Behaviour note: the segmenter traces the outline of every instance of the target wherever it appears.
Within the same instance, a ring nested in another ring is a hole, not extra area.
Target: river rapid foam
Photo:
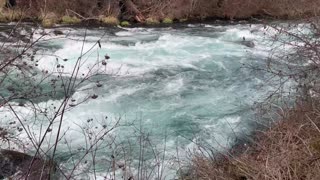
[[[237,137],[250,133],[253,116],[252,108],[255,102],[261,100],[266,97],[271,88],[265,85],[266,75],[244,67],[243,64],[252,63],[259,66],[267,56],[269,48],[264,42],[263,25],[234,25],[222,26],[198,24],[174,28],[124,28],[109,30],[101,28],[87,30],[80,28],[57,28],[64,33],[57,36],[53,34],[51,29],[47,29],[48,35],[46,40],[37,44],[38,51],[35,57],[39,62],[38,68],[42,70],[54,71],[57,63],[56,56],[69,61],[59,63],[63,65],[66,76],[71,73],[83,47],[84,52],[90,50],[84,57],[85,61],[81,69],[81,73],[87,72],[89,67],[107,54],[111,57],[103,72],[105,73],[99,81],[104,85],[100,88],[92,90],[99,98],[82,103],[65,114],[62,127],[63,141],[69,142],[58,146],[58,161],[65,167],[72,166],[72,161],[80,157],[75,154],[84,147],[88,141],[83,136],[83,127],[94,128],[98,130],[103,128],[102,123],[113,124],[120,120],[121,126],[110,132],[110,138],[130,151],[132,163],[132,173],[136,172],[141,146],[138,142],[141,134],[148,135],[148,139],[153,148],[166,151],[164,160],[170,165],[161,168],[170,180],[175,177],[174,163],[169,162],[179,154],[183,160],[188,151],[194,151],[197,143],[212,147],[217,150],[223,150],[231,146]],[[106,166],[117,148],[106,143],[101,146],[97,153],[97,177],[102,179],[110,173]],[[44,133],[43,126],[49,123],[38,119],[29,123],[29,127],[33,129],[35,138]],[[93,174],[80,173],[92,167],[89,157],[86,163],[82,162],[80,168],[77,172],[84,178],[93,178]],[[73,95],[74,99],[84,97],[89,92],[81,90],[96,85],[93,81],[82,87]],[[38,106],[50,109],[62,101],[57,99],[53,99],[39,103]],[[35,118],[28,108],[20,107],[17,111],[30,119]],[[1,119],[2,125],[10,122],[10,113],[1,113]],[[47,137],[48,144],[53,144],[56,132],[52,131]],[[146,158],[150,161],[156,161],[152,153],[146,152]],[[21,133],[17,136],[26,139],[26,134]],[[95,44],[99,40],[101,44],[101,49]],[[254,46],[249,47],[244,41],[249,42]],[[85,43],[82,42],[86,33]],[[53,129],[59,125],[55,123]]]

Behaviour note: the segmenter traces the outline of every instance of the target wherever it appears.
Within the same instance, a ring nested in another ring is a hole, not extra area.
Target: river
[[[165,179],[173,179],[176,171],[176,161],[178,156],[180,161],[187,160],[188,152],[196,151],[199,144],[218,151],[222,151],[232,146],[237,138],[251,133],[254,122],[254,103],[261,101],[266,97],[272,88],[266,84],[268,78],[266,74],[247,68],[246,64],[258,66],[263,66],[270,47],[265,43],[264,28],[261,24],[238,24],[228,25],[206,24],[184,24],[176,27],[148,28],[82,28],[62,27],[54,28],[64,33],[55,35],[52,29],[46,29],[47,35],[34,46],[38,50],[34,57],[38,62],[38,69],[52,72],[56,71],[57,57],[60,59],[59,64],[65,66],[63,71],[66,77],[71,73],[81,51],[88,52],[84,57],[81,73],[87,73],[89,67],[107,54],[110,58],[100,75],[77,90],[72,99],[80,99],[89,93],[96,94],[98,98],[87,101],[66,112],[62,126],[62,139],[58,149],[56,158],[63,168],[71,167],[83,151],[88,145],[88,138],[84,136],[84,130],[97,132],[106,126],[110,127],[118,123],[117,127],[100,143],[96,154],[95,173],[92,169],[91,155],[81,162],[77,171],[78,178],[88,179],[96,176],[101,179],[111,174],[110,162],[115,158],[117,163],[124,163],[125,153],[130,161],[130,172],[135,175],[139,169],[141,158],[141,145],[145,148],[143,156],[150,168],[157,163],[164,175]],[[39,119],[27,122],[36,139],[42,134],[48,121]],[[60,103],[61,99],[48,99],[41,102],[37,102],[37,106],[51,110]],[[10,113],[1,113],[1,123],[10,128]],[[54,130],[47,135],[46,146],[50,147],[54,142],[56,131]],[[21,112],[23,116],[34,117],[28,108],[20,107],[16,110]],[[27,139],[25,133],[19,133],[18,138]],[[96,85],[98,80],[102,87],[90,89]],[[40,33],[36,32],[34,38],[40,37]],[[117,169],[116,173],[121,175],[121,170]],[[53,129],[59,126],[56,122]],[[96,44],[99,39],[100,47]]]

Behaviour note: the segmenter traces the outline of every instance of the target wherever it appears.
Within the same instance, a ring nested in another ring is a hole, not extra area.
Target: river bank
[[[293,1],[281,0],[277,1],[267,0],[253,0],[249,1],[227,0],[180,0],[172,1],[168,0],[164,1],[128,0],[112,0],[104,1],[100,0],[88,1],[84,0],[78,1],[61,1],[53,0],[41,1],[33,0],[29,1],[15,0],[9,3],[5,0],[0,1],[0,22],[9,22],[21,20],[39,22],[46,27],[51,27],[57,24],[77,24],[83,22],[93,21],[104,24],[111,25],[116,25],[129,26],[133,24],[155,25],[164,24],[171,24],[175,22],[197,22],[208,19],[223,20],[250,20],[255,18],[262,19],[301,19],[306,17],[315,16],[320,10],[320,2],[315,0],[311,0],[307,3],[301,0]]]
[[[226,153],[219,154],[209,158],[203,154],[199,153],[195,153],[193,157],[192,164],[187,172],[182,179],[231,179],[240,179],[244,180],[249,179],[263,179],[267,180],[278,179],[285,179],[296,180],[300,179],[311,180],[316,180],[320,178],[320,133],[319,128],[320,124],[319,117],[319,102],[314,101],[312,104],[306,102],[299,104],[293,108],[287,109],[283,109],[282,113],[279,113],[278,119],[267,126],[261,131],[257,131],[246,144],[242,144]]]

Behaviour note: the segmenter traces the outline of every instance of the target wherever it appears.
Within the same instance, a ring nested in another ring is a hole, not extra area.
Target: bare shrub
[[[193,178],[206,179],[264,179],[268,180],[279,179],[290,179],[294,180],[303,179],[319,179],[320,161],[320,152],[318,146],[320,136],[319,125],[319,117],[318,110],[308,106],[304,107],[299,107],[290,111],[286,117],[280,121],[275,123],[267,130],[262,132],[258,132],[250,145],[246,147],[241,155],[237,156],[231,156],[227,154],[219,157],[218,159],[209,159],[201,154],[195,155],[192,164],[191,170]]]

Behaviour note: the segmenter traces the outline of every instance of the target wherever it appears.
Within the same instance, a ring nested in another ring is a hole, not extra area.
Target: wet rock
[[[63,35],[63,32],[60,30],[55,30],[52,32],[56,35]]]
[[[254,48],[255,47],[255,43],[253,41],[249,41],[245,40],[240,42],[242,43],[241,44],[245,46],[250,48]]]
[[[31,164],[33,157],[24,153],[19,152],[10,150],[0,150],[0,179],[8,178],[19,179],[25,179],[26,174],[28,173],[30,164]],[[33,164],[30,169],[29,176],[28,174],[28,179],[48,179],[55,173],[55,169],[53,164],[39,158],[35,158]],[[51,164],[52,166],[49,165]]]

